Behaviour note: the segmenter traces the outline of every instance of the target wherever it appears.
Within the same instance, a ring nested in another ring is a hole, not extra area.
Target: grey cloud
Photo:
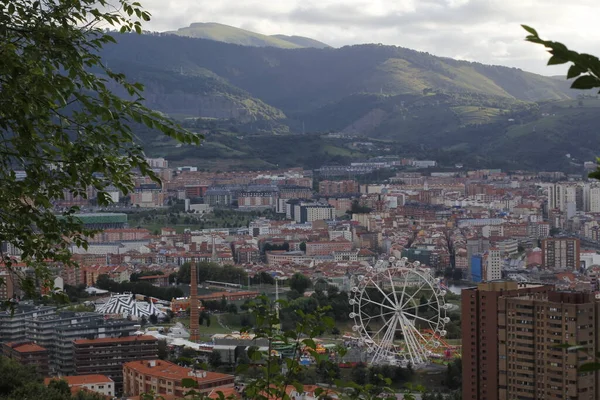
[[[456,5],[450,0],[391,0],[387,1],[367,0],[269,0],[265,1],[251,0],[143,0],[143,5],[153,13],[153,19],[146,27],[152,30],[172,30],[188,25],[192,22],[220,22],[268,34],[280,33],[307,36],[337,46],[359,43],[383,43],[403,46],[443,56],[465,58],[487,63],[515,66],[543,73],[549,73],[544,65],[547,58],[542,48],[524,42],[525,33],[518,24],[525,23],[533,25],[546,37],[562,41],[581,51],[594,51],[600,31],[592,18],[599,6],[598,0],[571,0],[568,4],[561,0],[472,0]]]

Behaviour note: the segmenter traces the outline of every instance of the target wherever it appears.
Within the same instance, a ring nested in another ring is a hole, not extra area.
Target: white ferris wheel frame
[[[440,287],[440,280],[432,275],[428,268],[420,268],[420,262],[408,263],[406,257],[398,260],[392,257],[387,261],[378,261],[374,267],[369,267],[366,274],[359,276],[359,283],[351,289],[354,296],[349,300],[354,309],[349,316],[354,319],[353,331],[360,335],[360,343],[365,346],[372,364],[394,363],[400,356],[415,366],[426,364],[430,356],[431,350],[440,346],[438,338],[446,335],[444,324],[450,321],[445,312],[451,306],[443,301],[446,291]],[[368,302],[382,309],[380,315],[370,315],[363,310]],[[397,350],[394,340],[396,332],[401,332],[404,338],[404,351]],[[418,319],[433,333],[428,337],[422,334],[414,325]],[[373,301],[368,294],[367,287],[379,291],[383,298],[382,302]],[[418,315],[421,307],[433,308],[434,316],[428,319]],[[367,329],[370,322],[378,319],[384,323],[374,334]],[[425,304],[418,304],[414,302],[425,289],[429,294]],[[406,289],[413,280],[417,281],[418,288],[411,294],[406,293]],[[403,278],[401,285],[393,277]]]

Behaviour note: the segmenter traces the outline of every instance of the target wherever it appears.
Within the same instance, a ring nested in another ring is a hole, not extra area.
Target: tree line
[[[121,283],[113,281],[108,275],[103,274],[98,276],[96,281],[96,285],[98,288],[112,292],[119,293],[130,292],[136,294],[153,297],[163,300],[169,301],[174,298],[184,297],[183,291],[176,287],[158,287],[146,282],[125,282]]]
[[[230,265],[219,266],[219,264],[211,262],[201,262],[197,264],[197,270],[198,284],[207,281],[214,281],[243,284],[247,281],[248,275],[244,269]],[[184,263],[177,272],[177,281],[180,283],[184,283],[189,284],[191,276],[191,263]]]

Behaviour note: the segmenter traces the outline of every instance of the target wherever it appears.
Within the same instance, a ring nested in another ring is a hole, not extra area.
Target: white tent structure
[[[103,314],[119,314],[125,317],[131,316],[137,318],[148,317],[153,314],[160,318],[167,316],[163,311],[161,311],[151,302],[140,301],[136,300],[134,294],[128,293],[111,295],[105,303],[96,305],[96,312]]]

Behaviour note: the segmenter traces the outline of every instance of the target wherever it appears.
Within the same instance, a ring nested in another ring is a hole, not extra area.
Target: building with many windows
[[[333,181],[326,180],[319,182],[319,194],[323,196],[328,196],[342,194],[354,194],[359,193],[359,185],[357,181],[351,180]]]
[[[32,320],[48,315],[52,315],[56,314],[56,308],[51,306],[36,306],[20,302],[12,309],[8,309],[0,312],[0,343],[26,341],[28,337],[27,334]]]
[[[35,367],[38,373],[42,376],[47,376],[49,372],[48,350],[32,342],[26,342],[14,342],[4,343],[2,346],[2,353],[5,357],[10,358],[23,365]]]
[[[332,241],[328,241],[306,242],[306,256],[330,255],[335,252],[348,252],[352,250],[353,245],[350,241],[343,239]]]
[[[113,337],[130,336],[135,332],[135,322],[124,319],[105,319],[102,314],[91,312],[75,312],[67,311],[28,319],[27,324],[26,339],[31,340],[48,349],[50,357],[50,374],[75,375],[74,348],[73,342],[78,339],[109,338]]]
[[[195,370],[162,360],[129,361],[123,365],[123,387],[125,396],[138,396],[143,393],[148,393],[152,392],[156,395],[162,396],[169,395],[182,397],[189,389],[183,387],[181,382],[185,379],[192,379],[196,381],[198,385],[196,390],[204,393],[212,391],[214,388],[233,387],[234,380],[234,376],[220,373]]]
[[[158,356],[158,341],[155,337],[148,335],[133,335],[124,337],[108,338],[86,339],[78,339],[73,342],[74,347],[75,375],[101,374],[110,377],[114,382],[117,393],[121,392],[123,381],[123,364],[130,361],[156,359]]]
[[[498,304],[498,393],[499,399],[565,399],[594,400],[600,398],[597,375],[593,372],[582,372],[578,369],[584,364],[592,362],[599,348],[596,327],[600,320],[598,304],[591,293],[550,291],[546,293],[534,293],[518,296],[500,296]],[[579,344],[584,349],[571,351],[559,346],[568,343]]]
[[[576,238],[571,238],[554,237],[541,240],[542,258],[542,266],[555,269],[563,269],[578,270],[580,266],[580,241]]]
[[[500,307],[499,303],[510,297],[514,297],[548,293],[554,287],[550,285],[520,284],[516,282],[506,281],[494,281],[496,282],[480,283],[475,287],[462,289],[461,296],[462,358],[463,362],[462,383],[462,395],[464,400],[490,400],[509,399],[499,397],[500,376],[499,371],[499,331],[508,329],[515,337],[518,333],[508,326],[505,320],[501,320],[498,314]]]

